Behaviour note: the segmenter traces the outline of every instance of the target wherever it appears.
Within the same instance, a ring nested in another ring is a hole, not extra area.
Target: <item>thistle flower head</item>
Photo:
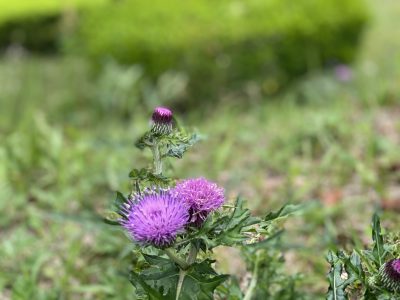
[[[152,115],[152,130],[154,133],[161,134],[167,134],[171,132],[172,130],[172,122],[173,114],[171,110],[167,108],[163,107],[156,107]]]
[[[189,219],[188,206],[177,198],[167,191],[162,191],[158,192],[148,192],[127,202],[121,210],[121,214],[125,217],[120,220],[121,224],[136,242],[145,245],[153,245],[160,248],[169,247],[175,240],[177,235],[182,232]]]
[[[379,273],[382,284],[388,289],[397,292],[395,291],[400,292],[400,258],[398,259],[393,259],[387,262],[381,266]]]
[[[178,183],[171,191],[174,195],[178,197],[188,204],[190,208],[191,220],[192,223],[201,224],[204,219],[206,218],[209,213],[221,207],[225,199],[224,196],[224,189],[220,187],[216,184],[202,177],[198,178],[184,180]]]

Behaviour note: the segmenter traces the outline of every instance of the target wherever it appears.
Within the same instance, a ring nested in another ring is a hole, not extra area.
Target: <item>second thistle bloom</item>
[[[189,218],[188,207],[169,192],[163,192],[155,193],[146,194],[126,203],[121,212],[124,217],[120,222],[135,241],[144,245],[152,245],[161,248],[170,246],[175,240],[177,235],[183,232]]]
[[[167,108],[163,107],[156,107],[152,115],[152,132],[153,132],[157,134],[168,134],[172,132],[173,114],[171,110]]]
[[[393,259],[389,261],[382,265],[379,272],[380,278],[384,286],[391,291],[400,292],[400,258],[398,259]]]
[[[192,223],[201,224],[210,212],[214,211],[221,207],[225,200],[224,195],[224,189],[220,187],[215,183],[201,177],[202,178],[197,178],[184,180],[179,182],[176,186],[171,192],[190,206],[191,221]]]

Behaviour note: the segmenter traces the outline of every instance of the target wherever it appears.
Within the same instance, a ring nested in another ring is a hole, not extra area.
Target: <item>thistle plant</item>
[[[367,249],[354,249],[351,254],[341,251],[328,253],[327,259],[331,266],[328,278],[330,284],[327,295],[327,299],[339,300],[346,299],[370,299],[389,300],[400,299],[400,234],[383,234],[381,228],[379,215],[375,213],[372,219],[372,236],[373,244],[371,248]]]
[[[243,198],[227,199],[224,188],[204,177],[179,179],[166,175],[171,173],[165,169],[165,161],[174,158],[182,158],[185,152],[199,140],[199,136],[179,126],[170,109],[159,107],[153,111],[150,129],[135,144],[141,150],[150,149],[153,157],[151,165],[131,170],[129,175],[132,181],[132,188],[125,196],[118,191],[113,211],[108,214],[106,221],[111,224],[118,225],[128,236],[133,248],[134,262],[130,267],[129,279],[135,288],[136,299],[247,299],[259,299],[260,293],[269,294],[286,292],[294,294],[293,290],[283,287],[278,290],[268,274],[276,273],[277,260],[282,261],[282,255],[275,249],[282,232],[282,220],[300,209],[299,205],[288,204],[275,212],[271,212],[263,217],[254,217],[246,207]],[[248,264],[250,280],[241,285],[237,277],[218,273],[214,268],[213,249],[220,246],[239,247]],[[295,282],[293,277],[281,277],[283,284]],[[269,291],[268,281],[274,284],[274,291]]]

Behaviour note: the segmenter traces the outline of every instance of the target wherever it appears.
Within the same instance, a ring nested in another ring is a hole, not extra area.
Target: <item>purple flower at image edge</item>
[[[387,288],[390,290],[400,292],[400,259],[392,259],[384,264],[380,269],[380,274],[382,282],[385,286]]]
[[[224,189],[220,187],[215,183],[208,180],[202,177],[198,178],[181,180],[171,191],[175,196],[181,199],[190,206],[191,222],[200,225],[208,215],[211,212],[216,210],[221,207],[225,200],[224,193]]]
[[[186,225],[189,219],[188,206],[177,198],[167,191],[147,193],[125,203],[121,213],[124,217],[120,221],[121,224],[135,241],[146,246],[150,244],[160,248],[169,247],[175,240],[177,235],[183,232]]]

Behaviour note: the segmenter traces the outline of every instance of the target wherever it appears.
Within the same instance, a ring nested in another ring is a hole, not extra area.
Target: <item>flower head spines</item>
[[[120,221],[121,224],[135,241],[144,245],[152,245],[161,248],[170,246],[175,240],[177,235],[183,232],[186,225],[189,219],[188,206],[175,197],[169,191],[161,191],[157,193],[147,193],[134,200],[129,200],[121,210],[123,217]]]
[[[206,218],[209,213],[216,210],[221,207],[225,200],[224,193],[224,189],[220,187],[215,183],[208,180],[202,177],[199,178],[189,179],[178,182],[174,189],[170,191],[177,197],[181,199],[189,205],[190,209],[191,218],[191,222],[199,224]]]
[[[163,107],[156,107],[152,115],[152,132],[156,133],[157,134],[167,134],[172,132],[173,113],[170,109]]]
[[[381,266],[379,273],[382,284],[388,289],[392,291],[399,292],[400,292],[400,258],[398,259],[393,259],[387,262]]]

